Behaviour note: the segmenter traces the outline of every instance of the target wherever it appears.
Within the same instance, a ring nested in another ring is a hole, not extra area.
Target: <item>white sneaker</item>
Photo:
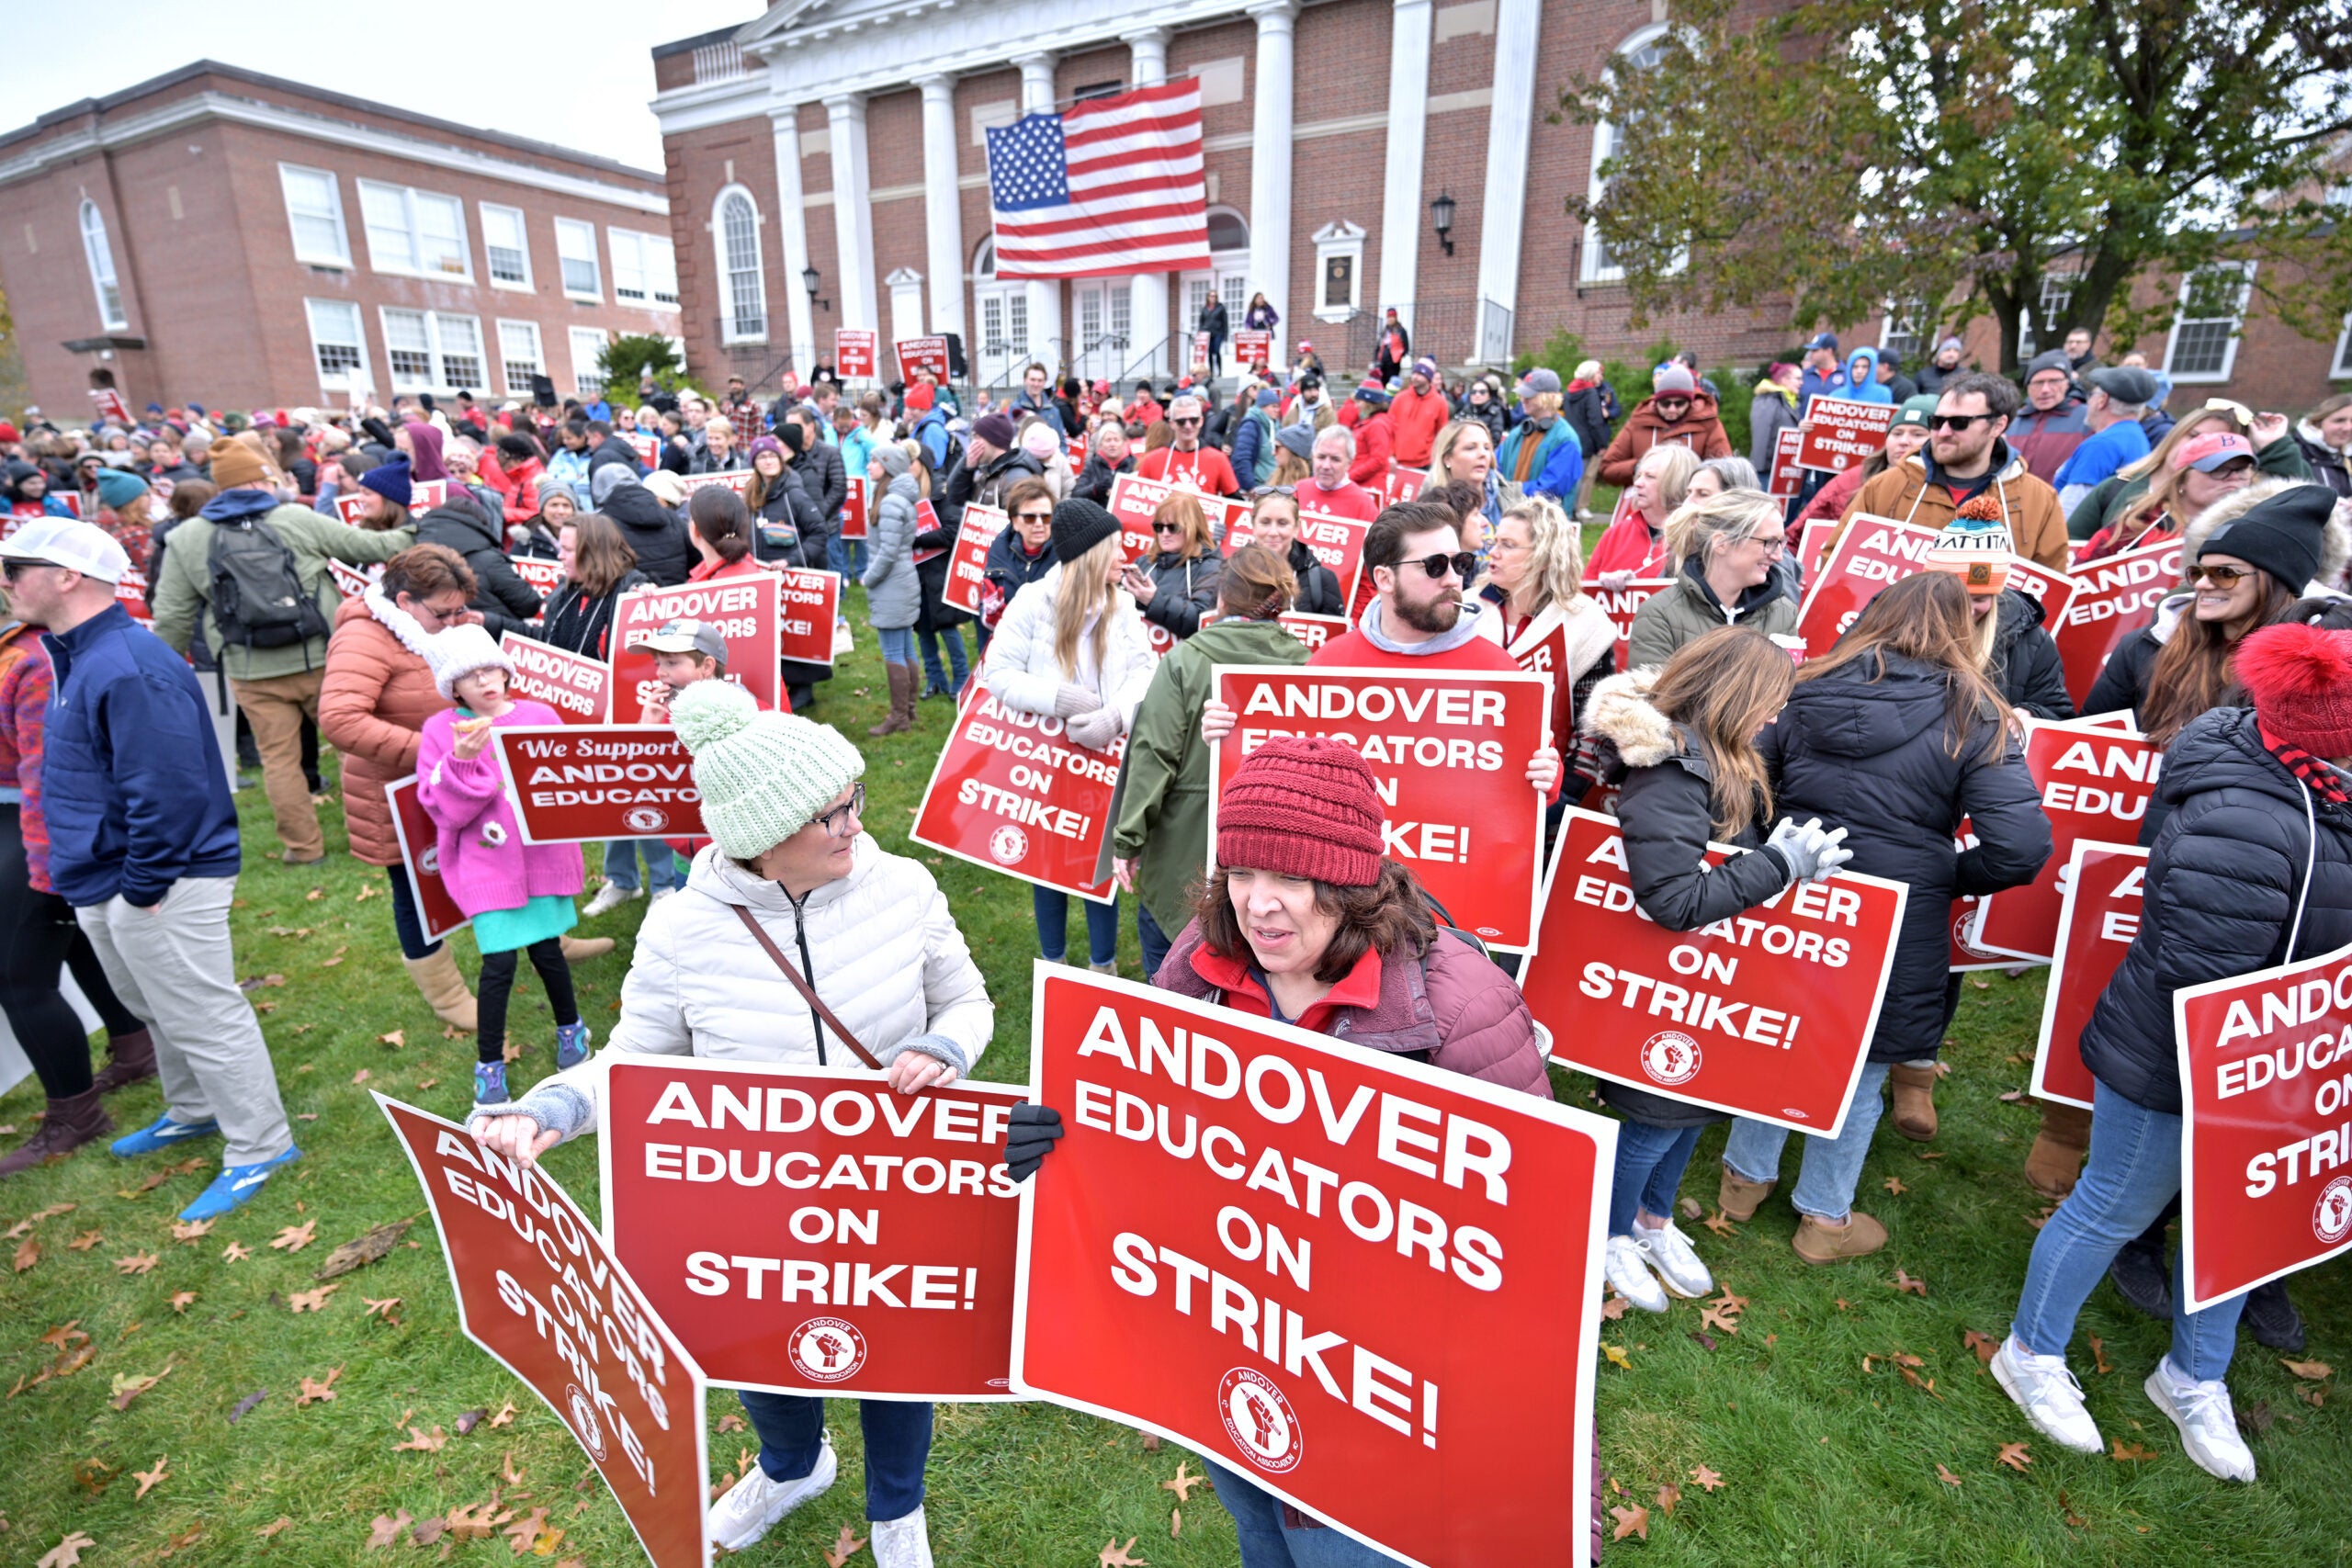
[[[2237,1428],[2228,1388],[2222,1379],[2200,1382],[2177,1377],[2168,1354],[2143,1384],[2150,1399],[2176,1424],[2188,1457],[2200,1468],[2222,1480],[2250,1483],[2256,1479],[2256,1461]]]
[[[870,1522],[870,1547],[878,1568],[933,1568],[923,1508],[920,1506],[899,1519]]]
[[[1645,1253],[1631,1236],[1612,1235],[1608,1240],[1604,1256],[1604,1274],[1609,1283],[1633,1305],[1647,1312],[1662,1314],[1668,1309],[1668,1296],[1649,1269]]]
[[[608,913],[621,905],[640,896],[639,889],[625,887],[607,880],[592,897],[582,912],[582,918],[593,919]]]
[[[673,886],[654,891],[651,895],[649,907],[657,906],[663,901],[675,896],[680,889]]]
[[[823,1439],[817,1465],[808,1476],[783,1483],[769,1478],[755,1460],[748,1472],[711,1506],[707,1521],[713,1543],[730,1551],[745,1551],[760,1540],[787,1513],[830,1490],[837,1474],[837,1459],[829,1436]]]
[[[2063,1356],[2038,1356],[2026,1349],[2012,1334],[2006,1337],[1990,1362],[1990,1371],[2005,1392],[2024,1411],[2032,1426],[2048,1438],[2075,1451],[2098,1455],[2104,1448],[2098,1427],[2084,1407],[2081,1385],[2070,1371]]]
[[[1715,1288],[1711,1273],[1685,1237],[1670,1220],[1657,1230],[1648,1229],[1636,1221],[1632,1237],[1650,1267],[1655,1269],[1666,1290],[1676,1296],[1690,1300],[1705,1295]]]

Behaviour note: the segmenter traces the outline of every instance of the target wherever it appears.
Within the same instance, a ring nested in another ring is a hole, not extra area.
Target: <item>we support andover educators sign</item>
[[[639,723],[648,699],[667,700],[667,693],[655,672],[655,656],[650,652],[630,653],[628,647],[673,620],[695,619],[718,628],[728,646],[727,675],[750,691],[764,709],[778,706],[781,604],[779,580],[774,572],[756,571],[684,585],[633,591],[618,596],[613,616],[613,642],[616,691],[610,713],[615,723]]]
[[[2184,1103],[2181,1271],[2192,1312],[2275,1278],[2323,1262],[2352,1247],[2352,945],[2328,954],[2227,980],[2180,987],[2174,992],[2176,1041]]]
[[[646,1058],[644,1065],[617,1061],[610,1070],[600,1146],[606,1239],[713,1382],[779,1392],[918,1400],[1008,1400],[1018,1190],[1001,1167],[1010,1105],[1026,1097],[1019,1087],[967,1084],[901,1096],[871,1072],[705,1060]]]
[[[462,1331],[548,1403],[602,1474],[655,1568],[701,1568],[707,1552],[704,1523],[707,1474],[703,1374],[595,1233],[594,1224],[543,1170],[522,1168],[485,1149],[459,1125],[379,1094],[376,1098],[424,1187],[447,1258]]]
[[[525,842],[535,844],[640,838],[699,836],[703,830],[688,753],[668,726],[566,727],[503,727],[492,732]]]
[[[1908,890],[1905,884],[1843,873],[1823,884],[1799,883],[1766,903],[1696,931],[1676,932],[1656,924],[1635,906],[1617,823],[1595,813],[1571,807],[1563,825],[1541,949],[1521,982],[1532,1012],[1550,1031],[1555,1061],[1630,1085],[1822,1136],[1838,1134],[1883,1004]],[[1713,847],[1708,861],[1719,864],[1726,852]]]
[[[1236,712],[1236,726],[1217,747],[1210,799],[1210,845],[1215,846],[1216,801],[1246,756],[1267,740],[1287,736],[1324,736],[1356,750],[1371,766],[1385,811],[1383,853],[1408,867],[1460,927],[1501,948],[1529,952],[1535,943],[1544,800],[1526,781],[1528,760],[1547,742],[1549,677],[1515,671],[1407,673],[1392,670],[1226,666],[1217,668],[1216,695]]]
[[[2065,868],[2066,884],[2055,956],[2047,984],[2030,1090],[2038,1098],[2091,1109],[2094,1081],[2078,1051],[2081,1032],[2139,931],[2148,852],[2139,847],[2077,840]]]
[[[1015,1389],[1159,1432],[1203,1451],[1336,1528],[1416,1563],[1466,1568],[1582,1565],[1588,1551],[1592,1397],[1606,1189],[1614,1156],[1615,1124],[1589,1113],[1127,982],[1038,965],[1032,1060],[1035,1098],[1063,1111],[1067,1134],[1023,1192]]]
[[[1004,706],[975,679],[967,688],[921,804],[910,836],[913,840],[1038,885],[1107,904],[1115,897],[1111,882],[1094,880],[1125,746],[1124,736],[1107,750],[1093,750],[1068,739],[1061,718],[1026,714]]]

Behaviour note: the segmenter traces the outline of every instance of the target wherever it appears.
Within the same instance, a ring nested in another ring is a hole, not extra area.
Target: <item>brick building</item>
[[[564,395],[594,381],[595,355],[616,333],[681,333],[666,194],[655,175],[542,143],[468,128],[212,62],[200,62],[106,97],[72,104],[0,139],[0,275],[17,329],[31,399],[60,419],[82,418],[92,387],[114,385],[135,411],[149,401],[245,408],[342,402],[356,387],[380,400],[405,390],[529,398],[533,373],[548,374]]]

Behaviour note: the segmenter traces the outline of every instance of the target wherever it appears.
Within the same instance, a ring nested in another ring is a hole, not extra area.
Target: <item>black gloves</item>
[[[1066,1130],[1059,1111],[1023,1100],[1011,1106],[1004,1162],[1009,1174],[1016,1183],[1029,1179]]]

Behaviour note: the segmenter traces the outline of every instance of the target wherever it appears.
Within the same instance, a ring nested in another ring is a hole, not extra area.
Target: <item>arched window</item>
[[[80,227],[103,327],[119,331],[128,326],[105,220],[96,203],[85,199],[80,208]]]
[[[1663,40],[1668,28],[1662,23],[1639,29],[1619,47],[1611,70],[1645,71],[1657,65],[1664,54]],[[1588,222],[1580,270],[1583,282],[1613,282],[1623,277],[1623,268],[1609,254],[1597,225]],[[1617,150],[1616,128],[1606,120],[1595,126],[1589,190],[1591,201],[1599,202],[1607,187],[1600,167]]]
[[[1247,252],[1251,244],[1248,222],[1239,212],[1226,207],[1211,207],[1206,211],[1207,243],[1213,253]]]
[[[715,203],[713,227],[724,313],[720,323],[723,342],[763,342],[767,335],[763,272],[760,246],[760,216],[749,191],[739,185],[723,189]]]

